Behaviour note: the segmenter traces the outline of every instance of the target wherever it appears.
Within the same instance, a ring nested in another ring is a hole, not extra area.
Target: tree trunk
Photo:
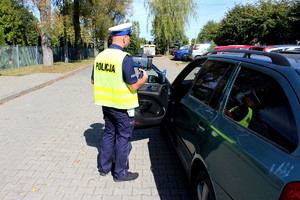
[[[74,0],[74,13],[73,17],[74,21],[74,25],[75,41],[75,58],[76,60],[80,60],[81,58],[81,45],[82,41],[81,36],[81,32],[79,19],[80,15],[79,0]]]
[[[69,63],[68,52],[68,48],[67,37],[66,24],[66,20],[64,16],[64,57],[65,63]]]
[[[169,42],[167,42],[166,52],[165,53],[167,57],[169,54]]]
[[[96,57],[99,53],[98,48],[99,50],[99,46],[98,42],[99,44],[96,34],[97,30],[96,32],[96,24],[94,20],[93,21],[93,26],[92,24],[93,28],[93,44],[94,48],[93,46],[94,50],[94,57]]]
[[[95,36],[93,40],[93,44],[94,48],[93,46],[94,50],[94,57],[96,57],[99,53],[99,42],[97,38]]]
[[[64,57],[65,63],[69,63],[68,52],[68,48],[67,33],[67,25],[66,18],[68,11],[68,5],[66,1],[67,0],[63,0],[63,20],[64,36]]]
[[[37,6],[39,10],[40,14],[41,24],[41,43],[43,55],[43,63],[45,66],[49,66],[53,65],[53,56],[52,45],[52,41],[50,37],[51,13],[51,7],[50,0],[41,0],[37,2]]]
[[[108,38],[106,36],[104,39],[104,49],[107,49],[108,47]]]

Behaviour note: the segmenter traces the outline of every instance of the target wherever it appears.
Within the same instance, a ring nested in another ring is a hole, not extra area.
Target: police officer
[[[95,60],[92,77],[92,82],[94,85],[94,98],[95,104],[102,105],[102,109],[104,117],[105,123],[101,147],[98,157],[98,169],[101,176],[105,176],[112,170],[113,180],[116,182],[135,180],[140,174],[128,171],[129,167],[129,154],[132,148],[130,140],[134,129],[134,108],[138,106],[138,102],[137,89],[144,85],[148,78],[147,74],[144,70],[140,69],[139,73],[143,73],[143,77],[138,79],[133,67],[133,59],[123,50],[130,44],[131,30],[132,23],[125,23],[109,28],[112,33],[112,44],[98,55]],[[115,152],[115,167],[112,169],[113,155]]]

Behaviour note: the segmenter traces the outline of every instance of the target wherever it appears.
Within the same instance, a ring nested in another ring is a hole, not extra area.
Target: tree
[[[73,7],[73,22],[74,26],[75,40],[75,58],[76,60],[80,60],[81,58],[81,43],[82,41],[81,36],[80,19],[80,0],[74,0]]]
[[[55,0],[54,2],[57,7],[59,10],[59,12],[56,12],[56,19],[60,19],[58,20],[53,20],[54,23],[52,25],[60,27],[61,24],[63,28],[63,32],[58,33],[63,36],[64,58],[66,64],[67,63],[69,62],[68,53],[68,42],[72,40],[67,36],[70,35],[70,31],[68,31],[69,25],[72,24],[72,20],[70,20],[70,13],[71,1],[69,0]],[[57,29],[53,29],[55,30],[52,35],[56,35],[57,33]],[[55,37],[60,40],[61,38],[59,37]]]
[[[294,43],[296,38],[291,38],[291,27],[289,15],[291,11],[292,6],[294,2],[290,1],[281,1],[269,0],[267,1],[259,1],[257,8],[257,12],[260,16],[256,15],[256,19],[257,30],[261,33],[257,36],[262,44],[277,44]]]
[[[253,40],[257,31],[253,26],[255,23],[255,17],[257,14],[257,9],[253,6],[248,4],[244,5],[238,4],[240,5],[237,5],[227,13],[225,18],[220,22],[220,26],[219,31],[216,37],[214,42],[219,45],[228,45],[237,44],[241,45],[246,44],[244,45],[253,43]]]
[[[216,36],[217,36],[219,30],[220,24],[215,22],[212,20],[211,20],[207,22],[201,30],[199,34],[198,33],[197,41],[201,43],[205,43],[209,41],[215,41]]]
[[[300,37],[299,33],[300,21],[300,2],[299,0],[292,3],[291,4],[291,8],[289,14],[288,12],[288,16],[290,28],[289,30],[290,30],[288,35],[285,36],[292,39],[290,40],[294,40],[297,44],[300,44]]]
[[[53,58],[52,41],[50,37],[51,29],[51,4],[50,0],[34,0],[34,3],[37,7],[40,13],[41,27],[41,43],[43,55],[43,64],[47,66],[49,66],[53,65]]]
[[[75,45],[75,39],[73,23],[72,17],[71,15],[63,16],[61,12],[58,9],[54,8],[52,14],[51,35],[53,47],[66,47],[64,46],[70,47],[74,47]]]
[[[81,6],[82,10],[81,11],[83,18],[84,26],[89,28],[91,34],[93,39],[94,45],[94,52],[96,56],[98,54],[98,50],[101,44],[99,43],[104,42],[104,48],[107,48],[108,44],[108,37],[109,35],[108,28],[123,21],[131,6],[132,0],[92,0],[90,1],[84,1]]]
[[[38,24],[38,20],[33,15],[23,4],[21,0],[1,0],[0,3],[0,44],[17,45],[38,45],[38,32],[39,32],[37,24]]]
[[[220,27],[217,35],[215,41],[218,45],[243,44],[278,44],[295,43],[299,38],[299,28],[300,22],[299,0],[294,1],[286,0],[270,0],[264,1],[262,0],[253,5],[248,4],[244,5],[237,5],[227,13],[225,18],[220,23]]]
[[[168,54],[170,45],[179,39],[180,41],[184,37],[185,33],[185,28],[183,27],[188,26],[189,16],[195,16],[195,11],[196,5],[193,0],[155,0],[149,1],[149,0],[145,2],[148,10],[149,8],[149,17],[153,16],[154,18],[152,22],[152,32],[155,37],[156,42],[158,42],[165,47],[162,50]]]
[[[140,33],[140,27],[139,22],[135,21],[134,23],[133,21],[132,31],[132,35],[131,37],[129,46],[126,49],[126,51],[133,55],[133,54],[137,54],[138,53],[137,50],[139,50],[141,47],[142,39],[139,37]]]

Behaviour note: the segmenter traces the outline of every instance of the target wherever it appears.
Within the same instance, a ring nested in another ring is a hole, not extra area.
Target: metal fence
[[[38,65],[43,64],[43,60],[42,49],[40,46],[24,46],[0,45],[0,69],[7,69],[23,67],[27,66]],[[62,47],[55,47],[57,48],[53,48],[53,56],[54,62],[60,62],[60,61],[64,62],[65,58],[64,57],[64,48]],[[91,48],[82,48],[81,51],[81,58],[84,59],[91,57],[94,57],[94,50]],[[68,48],[68,59],[71,60],[75,60],[75,48]]]

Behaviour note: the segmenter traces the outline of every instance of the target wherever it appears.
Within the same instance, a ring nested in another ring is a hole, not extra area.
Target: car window
[[[261,136],[270,140],[281,147],[291,152],[295,149],[298,143],[298,137],[296,129],[295,119],[288,99],[284,91],[278,82],[270,76],[257,71],[244,68],[242,68],[237,77],[231,91],[226,108],[226,115],[238,123],[252,130]]]
[[[148,78],[146,83],[154,83],[161,84],[165,82],[163,79],[162,75],[158,74],[155,70],[147,70]],[[136,75],[140,74],[139,73],[139,67],[135,66],[134,69]]]
[[[192,96],[193,96],[201,101],[206,104],[212,107],[212,108],[216,108],[217,106],[223,90],[229,78],[229,77],[234,65],[222,62],[208,61],[203,68],[198,76],[192,89]]]
[[[200,60],[200,58],[197,62],[189,64],[177,77],[172,85],[170,98],[175,101],[178,101],[188,92],[192,85],[195,79],[195,78],[203,64],[206,60]]]

